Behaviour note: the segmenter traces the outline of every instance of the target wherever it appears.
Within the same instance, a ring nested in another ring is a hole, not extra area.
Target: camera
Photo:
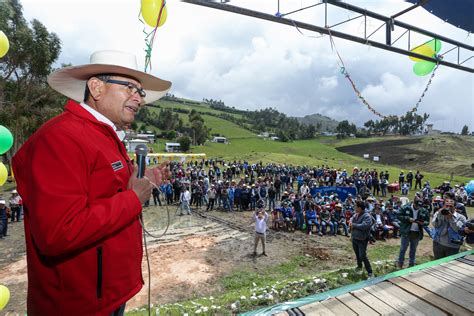
[[[448,209],[444,208],[441,210],[441,214],[443,215],[447,215],[451,214],[451,211]]]
[[[474,230],[474,220],[469,220],[471,221],[467,221],[465,225],[469,230]]]

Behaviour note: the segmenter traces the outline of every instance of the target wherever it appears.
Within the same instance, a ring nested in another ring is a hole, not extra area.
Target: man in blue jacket
[[[466,219],[463,215],[459,214],[454,206],[454,201],[450,198],[445,198],[443,208],[436,212],[433,217],[432,222],[435,231],[433,241],[433,251],[435,259],[438,259],[459,253],[463,240],[461,233],[463,229]]]
[[[363,262],[368,274],[368,278],[372,278],[372,270],[371,265],[367,256],[367,247],[369,240],[370,230],[373,223],[371,215],[365,210],[365,203],[360,200],[356,202],[356,212],[350,221],[351,232],[352,238],[352,243],[353,249],[355,253],[357,261],[357,268],[361,270]]]

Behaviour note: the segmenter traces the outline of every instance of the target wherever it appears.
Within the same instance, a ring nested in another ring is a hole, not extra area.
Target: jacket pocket
[[[102,250],[102,246],[100,246],[96,248],[97,254],[97,282],[96,291],[97,297],[98,299],[102,298],[102,287],[103,269],[102,271],[103,265]]]

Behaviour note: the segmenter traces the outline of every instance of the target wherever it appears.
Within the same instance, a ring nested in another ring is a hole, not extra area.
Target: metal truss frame
[[[287,25],[319,33],[324,34],[367,45],[404,55],[414,57],[456,69],[469,72],[474,74],[474,68],[463,64],[474,57],[474,47],[452,39],[400,21],[396,20],[396,18],[420,5],[427,0],[420,0],[420,2],[392,16],[386,16],[337,0],[322,0],[312,5],[290,12],[283,14],[279,13],[279,0],[278,0],[278,13],[274,15],[228,4],[229,0],[211,1],[213,0],[182,0],[182,2],[203,6],[252,17],[273,22]],[[452,48],[434,58],[409,51],[415,47],[411,47],[410,38],[412,32],[440,40],[453,46]],[[323,27],[307,23],[286,18],[286,16],[297,12],[315,7],[321,5],[325,5],[325,26]],[[328,5],[332,5],[360,15],[346,20],[330,26],[328,24]],[[364,27],[364,36],[362,37],[334,30],[333,28],[340,25],[356,19],[363,19]],[[381,21],[382,23],[375,31],[367,35],[367,17]],[[385,41],[381,42],[370,39],[374,34],[383,28],[385,26]],[[453,62],[447,61],[442,58],[451,51],[457,51],[457,61]],[[393,45],[406,35],[408,42],[407,49],[397,47]],[[392,35],[395,25],[405,31],[397,38],[392,41]],[[460,61],[461,50],[471,52],[470,57],[464,60]]]

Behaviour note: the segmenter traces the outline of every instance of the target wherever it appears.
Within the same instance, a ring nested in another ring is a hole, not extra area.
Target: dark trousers
[[[166,194],[167,203],[168,205],[173,203],[173,194]]]
[[[457,248],[447,247],[442,245],[435,241],[433,241],[433,251],[435,260],[438,259],[446,257],[459,253],[460,249],[461,248]]]
[[[5,218],[0,220],[0,238],[7,236],[8,222],[8,218]]]
[[[14,222],[15,220],[19,222],[21,218],[21,207],[19,206],[12,206],[11,209],[11,221]]]
[[[110,314],[110,316],[122,316],[124,315],[125,307],[126,304],[125,303],[120,306],[120,307]]]
[[[158,204],[160,206],[162,206],[160,198],[159,193],[152,193],[155,206]]]
[[[205,210],[210,210],[212,211],[214,206],[215,200],[214,198],[209,198],[209,202],[207,206],[207,209]]]
[[[357,261],[357,266],[362,269],[362,263],[364,263],[365,268],[370,275],[372,271],[371,265],[367,257],[367,251],[368,239],[364,240],[362,240],[352,239],[352,243],[353,249],[355,253]]]

